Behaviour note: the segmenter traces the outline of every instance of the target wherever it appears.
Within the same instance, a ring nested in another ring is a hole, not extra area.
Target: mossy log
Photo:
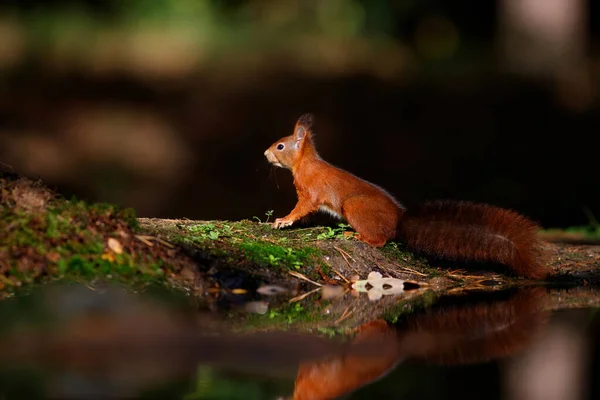
[[[141,288],[158,282],[192,295],[205,303],[225,297],[241,296],[244,303],[258,299],[257,289],[271,285],[295,296],[301,296],[324,286],[342,288],[349,292],[353,281],[366,278],[372,272],[407,282],[413,286],[402,297],[386,296],[377,302],[381,314],[398,307],[402,300],[426,304],[439,295],[466,290],[494,290],[526,285],[574,286],[597,282],[600,270],[600,246],[596,244],[548,243],[551,258],[548,265],[549,277],[546,282],[534,282],[505,274],[500,270],[466,270],[461,267],[439,266],[405,250],[400,243],[389,243],[381,249],[375,249],[355,239],[351,229],[344,225],[332,227],[313,226],[274,230],[270,223],[252,220],[232,221],[203,221],[136,218],[134,211],[107,204],[90,204],[76,199],[66,200],[39,183],[10,174],[1,174],[0,182],[0,287],[5,296],[26,285],[56,279],[87,281],[102,279],[115,280]],[[372,311],[365,305],[362,317],[358,311],[349,319],[358,322],[372,316]],[[288,296],[285,314],[296,307]],[[593,296],[583,296],[587,305]]]

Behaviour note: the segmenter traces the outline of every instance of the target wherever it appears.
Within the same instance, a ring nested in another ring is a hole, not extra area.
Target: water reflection
[[[61,286],[36,291],[33,295],[0,302],[0,314],[5,322],[0,343],[0,358],[3,366],[18,366],[35,372],[42,378],[45,395],[54,398],[129,398],[144,391],[157,390],[166,383],[181,380],[188,380],[196,373],[199,364],[228,368],[229,372],[261,374],[267,376],[281,374],[291,383],[298,362],[305,357],[316,357],[342,346],[323,338],[284,332],[241,334],[228,333],[215,315],[204,313],[192,313],[191,309],[178,304],[164,303],[163,299],[132,294],[119,287],[109,287],[99,290],[73,285]]]
[[[374,321],[361,328],[353,344],[362,344],[359,348],[364,351],[365,343],[376,344],[382,350],[375,354],[360,355],[349,352],[341,357],[334,357],[325,361],[304,363],[299,370],[293,399],[332,399],[352,391],[388,372],[390,368],[407,359],[442,364],[459,364],[480,362],[512,354],[533,341],[547,319],[548,314],[544,309],[545,288],[536,288],[510,293],[476,293],[469,296],[444,298],[433,307],[421,313],[405,316],[395,324],[389,325],[384,321]]]
[[[378,319],[358,327],[352,341],[282,331],[248,331],[217,314],[193,311],[186,298],[173,302],[168,297],[133,294],[119,287],[88,288],[76,285],[41,287],[32,294],[0,302],[1,331],[0,350],[0,394],[5,398],[113,398],[274,399],[279,396],[296,399],[333,399],[343,396],[354,399],[377,397],[427,398],[568,399],[583,399],[593,395],[590,367],[595,359],[591,331],[597,335],[600,321],[597,315],[588,309],[555,314],[551,313],[552,302],[547,288],[534,288],[496,292],[478,292],[441,298],[434,306],[386,321]]]

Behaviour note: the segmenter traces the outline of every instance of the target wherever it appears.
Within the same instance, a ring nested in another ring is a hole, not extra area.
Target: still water
[[[375,398],[430,399],[499,399],[568,400],[600,398],[600,313],[580,300],[574,308],[565,299],[573,295],[568,289],[533,288],[490,292],[463,292],[438,298],[426,307],[380,314],[376,319],[362,321],[350,337],[330,323],[324,328],[314,321],[311,329],[295,329],[285,320],[278,326],[272,312],[261,315],[242,314],[237,311],[208,310],[184,297],[154,290],[137,293],[113,285],[90,286],[72,284],[41,287],[0,302],[0,399],[41,399],[45,398],[98,399],[140,398],[147,399],[368,399]],[[578,298],[588,298],[588,304],[596,304],[597,288],[578,289]],[[307,297],[305,307],[316,299]]]

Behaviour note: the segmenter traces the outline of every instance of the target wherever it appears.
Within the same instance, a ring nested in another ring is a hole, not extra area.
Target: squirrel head
[[[293,134],[282,138],[270,146],[264,153],[265,156],[270,163],[278,167],[292,169],[296,164],[304,155],[307,149],[314,151],[314,146],[312,143],[312,133],[311,128],[313,120],[313,115],[308,113],[302,115],[296,123]]]

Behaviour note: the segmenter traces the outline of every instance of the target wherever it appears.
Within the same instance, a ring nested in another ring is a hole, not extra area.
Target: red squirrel
[[[315,147],[312,128],[313,119],[312,114],[304,114],[297,121],[292,135],[282,138],[269,147],[264,154],[269,162],[275,166],[291,170],[298,199],[296,206],[287,216],[274,220],[273,228],[287,227],[312,212],[323,211],[346,221],[356,231],[358,239],[374,247],[380,247],[392,240],[399,240],[405,243],[410,250],[432,258],[456,262],[492,263],[504,265],[518,275],[535,279],[544,278],[547,274],[542,264],[543,246],[537,235],[538,225],[527,218],[513,211],[481,203],[450,201],[439,201],[429,202],[408,210],[383,189],[330,164],[320,157]]]

